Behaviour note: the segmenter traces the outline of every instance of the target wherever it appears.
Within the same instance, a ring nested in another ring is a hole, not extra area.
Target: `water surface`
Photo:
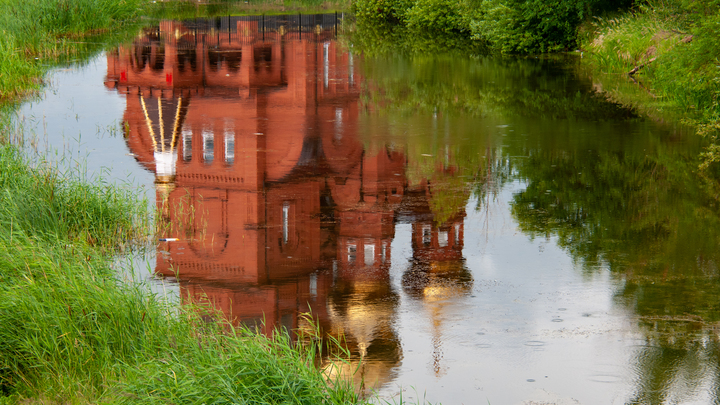
[[[286,17],[227,17],[209,20],[163,21],[84,66],[52,74],[55,83],[41,101],[24,106],[23,113],[53,146],[72,150],[93,174],[103,173],[147,187],[156,202],[163,227],[152,271],[176,284],[182,301],[212,302],[236,323],[258,325],[265,334],[280,326],[294,333],[312,327],[304,314],[309,312],[324,333],[344,338],[353,356],[338,370],[352,376],[359,390],[385,398],[425,398],[431,402],[513,404],[713,403],[718,401],[718,200],[695,174],[702,142],[681,128],[641,118],[634,110],[608,101],[592,78],[583,75],[576,58],[517,59],[447,55],[369,57],[336,35],[336,14]]]

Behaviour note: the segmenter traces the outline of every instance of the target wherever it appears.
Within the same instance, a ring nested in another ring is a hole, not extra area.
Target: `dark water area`
[[[211,302],[234,322],[255,325],[268,334],[280,326],[294,333],[313,326],[304,314],[310,312],[322,332],[345,340],[352,356],[347,363],[323,364],[352,378],[359,390],[389,400],[420,398],[445,403],[537,404],[717,403],[719,390],[720,222],[717,198],[696,173],[703,142],[684,128],[643,118],[633,109],[609,101],[576,57],[546,58],[477,57],[455,54],[371,56],[337,33],[336,14],[331,14],[301,17],[228,17],[207,20],[163,21],[82,66],[54,72],[44,99],[22,107],[27,131],[36,133],[35,143],[81,160],[92,177],[101,174],[145,188],[157,206],[161,230],[147,277],[160,277],[176,291],[181,302]]]

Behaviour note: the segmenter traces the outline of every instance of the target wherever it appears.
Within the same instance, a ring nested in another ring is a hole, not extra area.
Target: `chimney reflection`
[[[300,17],[235,17],[187,22],[164,21],[135,38],[135,42],[109,53],[106,86],[126,95],[127,105],[124,120],[126,142],[140,164],[156,174],[158,212],[161,217],[161,236],[175,241],[159,243],[155,273],[179,279],[183,302],[207,302],[221,310],[232,322],[257,326],[265,335],[282,326],[292,334],[307,326],[303,314],[311,311],[320,329],[343,339],[353,355],[348,363],[324,365],[353,378],[358,388],[369,391],[392,380],[394,367],[402,360],[401,345],[394,326],[400,296],[390,282],[391,247],[397,222],[413,222],[413,266],[403,279],[403,288],[415,296],[430,296],[429,291],[443,287],[435,281],[446,278],[451,289],[468,276],[462,264],[463,212],[438,225],[429,207],[429,188],[408,187],[406,177],[407,157],[403,152],[384,146],[365,148],[358,138],[359,83],[363,83],[352,54],[334,40],[335,19],[332,15],[302,16],[303,30],[296,26]],[[407,283],[415,275],[427,281]]]

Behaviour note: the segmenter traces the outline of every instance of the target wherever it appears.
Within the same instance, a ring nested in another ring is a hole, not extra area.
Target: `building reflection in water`
[[[162,237],[178,239],[171,242],[159,242],[156,273],[178,278],[184,302],[211,302],[234,322],[256,325],[265,335],[282,326],[292,334],[305,326],[302,314],[311,311],[321,330],[343,337],[354,357],[339,370],[353,375],[356,384],[370,390],[390,381],[403,353],[394,325],[400,295],[390,283],[391,244],[397,222],[413,223],[413,261],[402,282],[405,292],[427,301],[434,312],[442,311],[442,296],[466,293],[471,279],[462,259],[464,211],[441,224],[435,222],[427,200],[432,197],[428,184],[410,185],[405,177],[406,155],[386,146],[369,153],[357,137],[360,76],[352,52],[336,43],[337,15],[281,17],[233,17],[185,22],[165,21],[145,31],[132,43],[109,53],[106,86],[126,95],[125,134],[127,144],[139,163],[156,174],[157,205],[162,225]],[[435,320],[435,361],[439,371],[440,323]]]
[[[465,263],[462,253],[464,237],[464,206],[449,215],[445,221],[438,222],[428,203],[434,198],[429,182],[425,179],[421,184],[407,192],[405,210],[402,214],[408,222],[412,222],[412,257],[409,267],[402,277],[403,290],[410,298],[423,301],[431,327],[433,351],[431,367],[435,375],[440,376],[444,374],[445,369],[442,364],[442,319],[446,318],[444,308],[453,303],[452,299],[470,294],[472,287],[472,276]]]

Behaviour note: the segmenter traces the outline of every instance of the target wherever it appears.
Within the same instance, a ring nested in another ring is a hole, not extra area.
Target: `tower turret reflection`
[[[432,344],[433,348],[431,364],[434,373],[439,376],[444,374],[442,346],[442,321],[445,307],[453,304],[455,299],[469,294],[472,289],[473,280],[462,253],[464,241],[465,198],[459,206],[443,206],[442,211],[431,208],[440,206],[437,200],[442,198],[439,189],[452,188],[454,174],[452,170],[438,170],[432,182],[426,179],[409,189],[403,203],[402,214],[404,220],[412,223],[412,257],[409,267],[402,277],[403,291],[413,298],[424,302],[431,324]],[[463,190],[456,190],[455,195],[464,195]]]

